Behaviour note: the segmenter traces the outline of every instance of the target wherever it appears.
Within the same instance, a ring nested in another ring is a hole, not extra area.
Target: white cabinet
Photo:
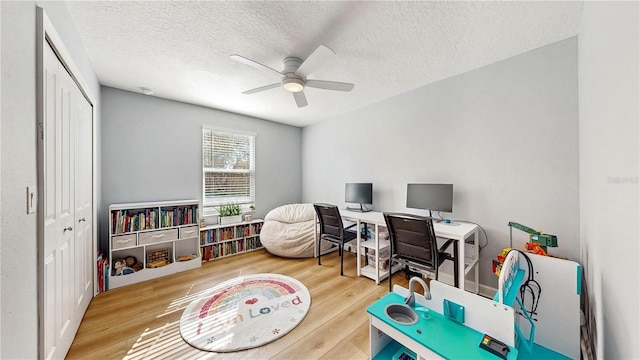
[[[108,288],[111,289],[194,268],[201,266],[199,247],[199,221],[198,200],[172,201],[118,204],[110,205],[109,239],[110,249],[109,254],[110,272],[108,278]],[[137,261],[120,271],[115,270],[114,262],[119,259]]]
[[[263,248],[259,236],[261,228],[263,224],[263,220],[259,219],[255,219],[251,221],[232,224],[216,225],[208,226],[200,229],[200,252],[202,261],[209,261],[224,257],[259,249]]]

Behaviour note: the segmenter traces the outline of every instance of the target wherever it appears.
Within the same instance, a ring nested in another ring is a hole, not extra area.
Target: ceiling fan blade
[[[281,86],[281,83],[276,83],[272,84],[249,90],[242,92],[242,94],[251,94],[267,90],[279,87]]]
[[[308,105],[304,92],[296,92],[298,93],[293,93],[294,98],[298,107],[300,108],[304,107]]]
[[[255,61],[242,56],[241,55],[233,54],[234,55],[230,55],[230,58],[247,65],[260,69],[264,69],[274,73],[278,75],[278,76],[282,76],[282,74],[278,71],[268,66],[262,64]]]
[[[330,81],[318,80],[306,80],[305,86],[310,87],[328,90],[344,91],[349,92],[354,88],[354,84],[348,83]]]
[[[333,51],[327,47],[320,45],[300,66],[296,72],[299,75],[305,78],[316,70],[328,60],[336,54]]]

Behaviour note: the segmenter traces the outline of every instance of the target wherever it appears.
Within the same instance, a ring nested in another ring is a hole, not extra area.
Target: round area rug
[[[180,321],[180,332],[183,339],[191,345],[202,350],[218,352],[227,352],[241,350],[259,346],[280,338],[297,326],[306,315],[310,307],[311,299],[308,289],[296,279],[278,274],[256,274],[239,277],[222,283],[214,287],[207,295],[192,302],[185,310]]]

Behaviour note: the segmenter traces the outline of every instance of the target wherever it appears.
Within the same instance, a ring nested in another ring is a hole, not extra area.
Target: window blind
[[[255,135],[238,131],[207,127],[203,127],[202,140],[203,168],[203,203],[205,214],[215,213],[214,207],[223,204],[236,203],[242,206],[245,210],[255,203]]]

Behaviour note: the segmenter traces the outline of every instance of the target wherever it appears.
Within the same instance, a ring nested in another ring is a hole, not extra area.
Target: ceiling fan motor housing
[[[303,62],[301,59],[294,57],[288,57],[284,59],[284,69],[282,72],[285,76],[294,75],[295,75],[295,73]]]
[[[284,68],[283,72],[284,77],[282,81],[282,84],[285,90],[290,92],[295,93],[303,91],[305,83],[303,78],[295,74],[295,73],[302,63],[301,59],[293,57],[287,57],[284,61]]]

